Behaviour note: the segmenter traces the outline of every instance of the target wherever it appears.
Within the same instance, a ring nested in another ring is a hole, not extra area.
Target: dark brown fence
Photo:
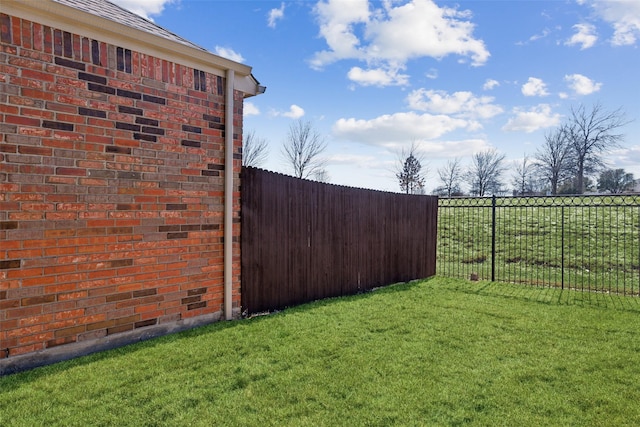
[[[250,314],[282,308],[322,298],[353,294],[381,286],[435,275],[437,215],[437,197],[407,195],[343,187],[299,179],[253,168],[242,168],[242,309]]]

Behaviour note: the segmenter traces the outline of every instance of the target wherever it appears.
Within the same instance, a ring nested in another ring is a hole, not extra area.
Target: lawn
[[[317,302],[270,315],[232,322],[222,322],[194,330],[18,374],[0,378],[0,426],[177,425],[282,426],[389,425],[548,425],[605,426],[640,425],[640,298],[483,282],[468,282],[437,277],[426,281],[397,285],[366,294]]]
[[[438,253],[437,262],[438,274],[448,277],[469,278],[473,272],[483,279],[490,280],[492,276],[492,245],[495,244],[495,281],[521,283],[638,295],[640,290],[640,196],[624,196],[509,197],[497,198],[494,230],[491,198],[440,199],[438,219]],[[491,237],[495,230],[495,242]]]

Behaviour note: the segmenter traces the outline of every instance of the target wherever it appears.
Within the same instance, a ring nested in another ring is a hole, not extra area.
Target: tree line
[[[467,186],[469,195],[482,196],[512,193],[516,195],[547,194],[582,194],[586,191],[598,190],[602,192],[619,193],[631,190],[635,183],[633,175],[621,169],[607,169],[603,159],[604,155],[621,146],[623,135],[618,131],[628,123],[622,108],[609,111],[598,102],[590,108],[580,105],[571,109],[567,120],[544,136],[544,141],[533,156],[526,156],[512,168],[510,187],[505,181],[505,174],[508,169],[504,155],[493,148],[473,154],[469,165],[464,166],[460,158],[451,159],[436,171],[440,184],[432,193],[447,197],[464,195],[463,184]],[[282,156],[294,177],[329,182],[329,177],[326,168],[326,160],[321,156],[327,146],[325,138],[317,132],[310,121],[297,120],[290,125],[288,133],[282,144]],[[394,173],[402,192],[410,194],[425,194],[426,169],[422,155],[414,141],[409,148],[399,153]],[[254,132],[248,132],[243,139],[243,166],[259,166],[267,159],[268,145],[265,139],[257,137]]]
[[[633,175],[621,169],[608,169],[603,160],[604,155],[621,146],[623,135],[618,131],[628,123],[621,108],[610,111],[604,109],[599,102],[589,109],[583,105],[571,108],[568,119],[555,129],[545,134],[544,142],[532,157],[526,156],[513,169],[511,179],[511,189],[514,195],[551,194],[582,194],[588,191],[619,193],[631,190],[635,183]],[[470,195],[479,196],[505,194],[510,191],[503,179],[508,168],[505,162],[505,156],[493,148],[472,155],[471,164],[464,168],[460,157],[450,160],[436,171],[441,185],[434,190],[435,194],[449,197],[463,195],[462,185],[467,184]],[[409,154],[405,157],[397,177],[402,191],[420,193],[424,191],[408,191],[425,183],[421,163],[416,161],[417,155],[413,144]],[[413,186],[407,185],[407,181],[416,182]],[[591,178],[598,178],[596,183]]]

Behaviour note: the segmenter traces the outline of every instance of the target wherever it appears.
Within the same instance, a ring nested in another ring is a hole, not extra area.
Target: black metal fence
[[[640,295],[640,195],[610,196],[505,197],[473,198],[439,198],[438,219],[437,274],[450,277],[532,284],[540,286],[634,295]]]

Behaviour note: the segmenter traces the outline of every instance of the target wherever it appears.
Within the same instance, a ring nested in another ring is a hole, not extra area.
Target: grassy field
[[[0,379],[0,425],[5,426],[183,425],[276,426],[509,425],[552,425],[609,426],[640,425],[640,302],[639,298],[490,283],[436,278],[425,281],[394,286],[358,296],[321,301],[271,315],[233,322],[224,322]]]
[[[557,287],[561,287],[636,295],[640,294],[640,196],[595,196],[583,197],[569,196],[565,197],[520,198],[499,198],[495,212],[495,280]],[[490,198],[440,200],[438,224],[438,273],[450,277],[469,278],[473,272],[483,279],[491,280],[492,226],[493,215]]]

